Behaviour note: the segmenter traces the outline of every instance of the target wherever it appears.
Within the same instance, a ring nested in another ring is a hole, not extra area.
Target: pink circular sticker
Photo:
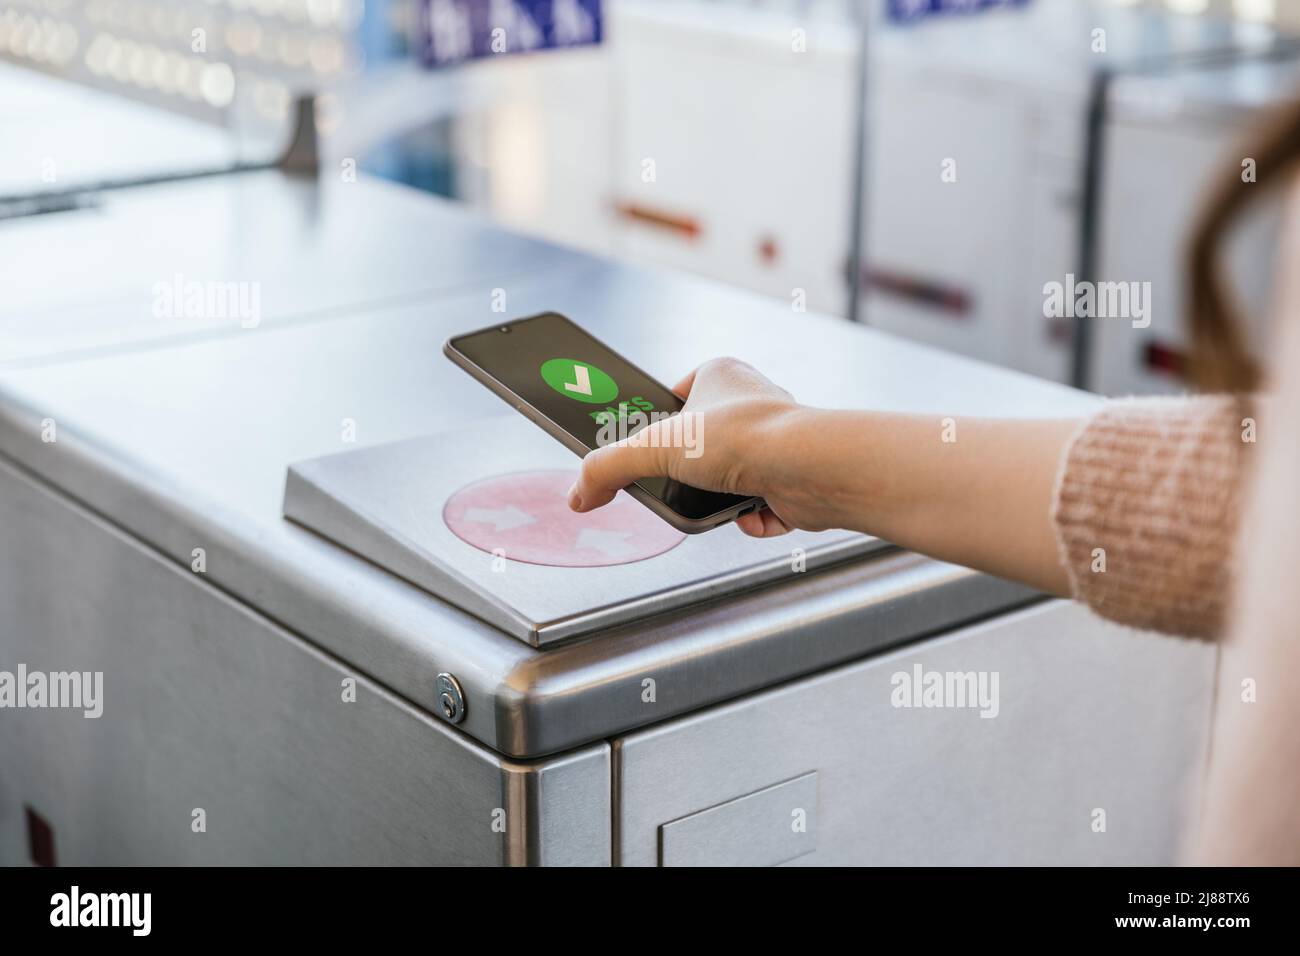
[[[443,510],[443,520],[458,538],[478,549],[524,563],[563,567],[597,567],[630,563],[659,555],[678,545],[685,536],[623,491],[607,506],[582,515],[569,509],[566,496],[577,472],[548,470],[504,474],[472,483],[450,496]]]

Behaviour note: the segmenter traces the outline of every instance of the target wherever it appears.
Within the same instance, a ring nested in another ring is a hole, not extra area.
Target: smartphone
[[[627,430],[657,414],[675,414],[682,410],[683,401],[667,388],[567,318],[557,313],[549,312],[449,338],[443,350],[451,360],[579,456],[584,456],[611,436],[623,437]],[[639,480],[624,490],[684,533],[699,533],[732,521],[765,505],[761,498],[705,491],[670,479],[654,477]]]

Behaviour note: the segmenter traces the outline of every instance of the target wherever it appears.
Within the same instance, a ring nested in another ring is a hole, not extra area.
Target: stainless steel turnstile
[[[575,567],[528,563],[453,531],[454,496],[515,473],[573,469],[574,460],[443,359],[439,347],[450,333],[545,309],[565,312],[666,380],[713,354],[739,353],[810,403],[910,410],[946,416],[1079,414],[1091,397],[707,282],[603,261],[501,232],[439,201],[374,181],[312,184],[262,172],[105,194],[100,208],[0,225],[0,261],[25,263],[21,293],[0,314],[0,669],[103,671],[103,717],[56,709],[0,710],[0,862],[24,862],[32,814],[50,826],[59,863],[394,863],[559,864],[1169,862],[1205,752],[1214,659],[1207,647],[1108,627],[1075,606],[845,532],[754,542],[730,528],[658,546],[640,561],[627,534],[548,539],[558,549],[586,548]],[[156,286],[176,280],[257,282],[262,312],[254,328],[228,318],[155,318]],[[895,676],[920,671],[997,674],[996,716],[970,708],[896,707]],[[510,538],[513,526],[566,520],[538,496],[538,508],[478,505],[454,513]]]

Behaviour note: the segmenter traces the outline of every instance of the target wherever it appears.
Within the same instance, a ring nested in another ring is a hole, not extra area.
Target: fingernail
[[[578,491],[578,486],[576,481],[569,490],[567,495],[569,507],[576,512],[582,510],[582,498]]]

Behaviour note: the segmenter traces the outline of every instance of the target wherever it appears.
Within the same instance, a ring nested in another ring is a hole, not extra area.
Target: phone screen
[[[636,368],[584,330],[557,313],[548,313],[451,339],[455,349],[587,447],[593,450],[612,434],[619,438],[653,415],[679,412],[684,404],[672,391]],[[704,519],[750,499],[743,496],[704,491],[667,478],[647,478],[635,483],[683,517],[693,520]]]

